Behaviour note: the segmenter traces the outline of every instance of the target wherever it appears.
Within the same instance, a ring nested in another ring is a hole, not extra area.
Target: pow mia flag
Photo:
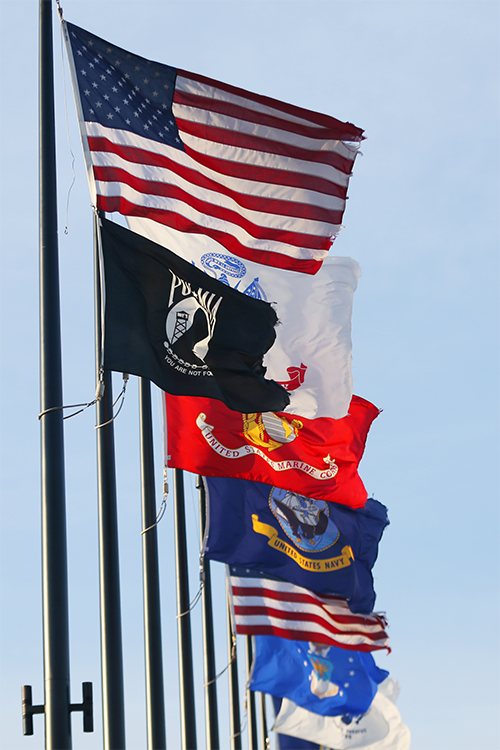
[[[172,395],[201,396],[221,400],[231,409],[242,412],[281,411],[289,404],[289,397],[285,389],[274,381],[266,380],[262,358],[275,341],[277,316],[270,304],[247,296],[210,277],[169,250],[102,217],[100,225],[105,282],[105,320],[104,369],[126,372],[147,378]]]

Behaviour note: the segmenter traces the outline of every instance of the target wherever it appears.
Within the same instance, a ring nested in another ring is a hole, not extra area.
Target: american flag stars
[[[76,70],[81,103],[85,120],[107,125],[112,122],[114,128],[127,130],[132,132],[183,150],[183,145],[178,135],[176,123],[172,116],[172,93],[174,89],[176,70],[169,66],[151,62],[112,46],[82,30],[69,24],[67,28],[70,35],[73,53],[78,59]],[[137,97],[142,100],[140,105],[131,102]],[[147,64],[147,75],[143,75]]]

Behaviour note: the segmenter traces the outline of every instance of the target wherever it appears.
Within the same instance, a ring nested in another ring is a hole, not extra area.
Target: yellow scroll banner
[[[342,548],[342,555],[328,559],[316,560],[312,560],[303,556],[292,546],[278,537],[278,531],[273,527],[267,524],[260,522],[256,514],[252,514],[253,530],[257,533],[265,535],[269,538],[268,544],[273,548],[285,554],[291,558],[302,568],[316,572],[329,572],[349,566],[354,557],[351,547],[347,545]]]

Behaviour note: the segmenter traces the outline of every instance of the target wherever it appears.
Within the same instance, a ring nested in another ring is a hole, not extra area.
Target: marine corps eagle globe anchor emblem
[[[243,426],[243,432],[246,438],[255,445],[264,447],[271,451],[295,440],[304,424],[299,419],[292,419],[290,422],[285,419],[279,417],[273,412],[255,413],[242,414]]]
[[[242,432],[246,442],[242,445],[232,447],[222,444],[214,432],[217,428],[206,421],[207,417],[206,413],[200,412],[196,419],[196,424],[207,444],[218,454],[231,461],[241,459],[253,455],[258,456],[265,461],[272,470],[278,472],[293,470],[307,473],[311,479],[322,481],[329,481],[337,475],[339,468],[335,461],[329,455],[323,458],[323,462],[328,465],[324,468],[316,467],[299,458],[271,458],[269,454],[300,438],[300,431],[304,426],[302,420],[293,418],[289,420],[272,412],[258,413],[242,413],[243,428]]]

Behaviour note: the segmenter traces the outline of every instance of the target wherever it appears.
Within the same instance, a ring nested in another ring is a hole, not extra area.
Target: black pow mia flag
[[[100,225],[105,282],[105,318],[104,369],[138,375],[149,379],[165,391],[173,395],[200,396],[221,400],[231,409],[241,412],[281,411],[289,404],[289,397],[284,388],[274,381],[266,380],[262,358],[275,341],[277,316],[269,303],[249,297],[212,278],[167,249],[119,225],[101,218]]]

